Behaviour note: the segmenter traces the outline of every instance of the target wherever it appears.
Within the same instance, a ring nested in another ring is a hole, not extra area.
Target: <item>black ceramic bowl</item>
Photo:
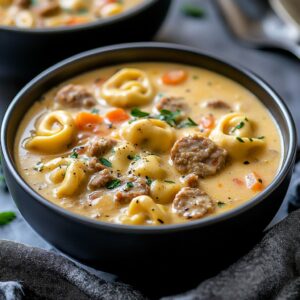
[[[65,27],[25,29],[14,27],[0,26],[0,78],[16,78],[22,81],[30,79],[46,68],[59,61],[69,56],[80,52],[98,47],[115,43],[142,41],[150,40],[157,31],[166,16],[171,0],[146,0],[139,5],[119,15],[89,23],[76,26]]]
[[[118,273],[137,284],[150,286],[151,292],[157,292],[156,284],[162,284],[166,292],[175,291],[195,284],[204,277],[212,275],[245,251],[259,238],[263,230],[273,218],[282,202],[289,184],[294,163],[297,143],[295,126],[289,111],[277,94],[263,81],[252,73],[240,67],[237,67],[192,49],[181,46],[151,43],[138,43],[105,47],[81,54],[64,61],[47,70],[34,79],[19,93],[11,104],[4,119],[1,136],[4,169],[10,191],[22,215],[41,236],[63,252],[80,261],[106,271]],[[16,132],[21,120],[33,103],[47,90],[67,79],[83,72],[108,65],[139,61],[163,61],[181,63],[205,68],[221,74],[239,83],[248,89],[262,101],[276,120],[283,138],[283,162],[278,174],[270,186],[257,196],[239,207],[223,214],[183,224],[152,227],[118,225],[100,222],[76,215],[59,207],[43,198],[30,188],[17,172],[15,164],[13,151]],[[190,278],[191,270],[197,274]]]

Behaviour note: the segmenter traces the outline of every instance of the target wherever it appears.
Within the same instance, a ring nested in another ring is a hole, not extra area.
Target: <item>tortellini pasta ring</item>
[[[181,185],[176,183],[170,183],[159,180],[154,180],[151,185],[150,192],[151,197],[156,200],[155,201],[156,203],[165,204],[171,203],[174,199],[177,192],[181,189]]]
[[[251,122],[247,117],[240,113],[232,113],[226,115],[222,117],[215,128],[211,133],[209,137],[218,145],[226,149],[232,157],[241,158],[247,155],[249,151],[255,148],[262,147],[265,145],[265,141],[262,139],[253,137],[253,133],[252,129]]]
[[[149,177],[155,179],[164,179],[167,173],[163,166],[163,162],[161,158],[161,157],[154,155],[148,155],[144,157],[143,157],[137,161],[133,162],[130,167],[132,171],[136,176],[140,176]]]
[[[58,187],[56,191],[56,195],[59,199],[60,198],[71,196],[75,194],[86,177],[85,169],[85,165],[80,161],[76,159],[71,162],[66,171],[65,176],[59,188]]]
[[[146,149],[151,151],[164,152],[169,150],[172,146],[175,140],[175,134],[174,129],[165,122],[160,120],[154,119],[143,119],[134,122],[130,124],[124,124],[120,131],[120,135],[121,137],[135,145],[138,145]]]
[[[146,104],[151,101],[154,96],[154,89],[150,81],[145,72],[138,69],[130,68],[124,68],[115,74],[104,83],[101,90],[101,95],[107,103],[113,106],[123,107],[138,106]]]
[[[156,225],[160,225],[168,223],[169,221],[168,215],[164,207],[164,206],[155,203],[151,197],[147,196],[139,196],[133,199],[132,199],[130,203],[127,211],[127,215],[122,218],[121,222],[126,224],[133,225],[142,225],[150,219],[151,224]]]
[[[30,150],[34,150],[49,154],[53,154],[61,152],[67,149],[67,146],[71,144],[74,141],[76,132],[75,125],[74,121],[70,113],[63,111],[55,111],[47,114],[37,126],[36,135],[28,140],[24,147]]]

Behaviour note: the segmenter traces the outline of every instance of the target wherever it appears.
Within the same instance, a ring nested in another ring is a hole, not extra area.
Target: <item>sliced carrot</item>
[[[77,114],[75,119],[75,123],[78,129],[83,130],[93,130],[94,126],[103,122],[103,118],[101,116],[87,112],[81,112]]]
[[[211,114],[209,114],[203,117],[202,118],[200,122],[200,127],[202,127],[204,129],[208,129],[210,130],[214,128],[215,124],[215,119],[213,115]]]
[[[187,79],[188,75],[186,71],[182,70],[172,70],[163,74],[162,78],[162,82],[167,85],[177,85],[184,82]]]
[[[262,180],[255,172],[251,172],[245,176],[245,180],[247,188],[250,189],[255,192],[261,191],[263,189],[263,185]]]
[[[65,22],[65,25],[77,25],[85,23],[89,21],[90,20],[86,17],[80,16],[74,16],[70,18]]]
[[[129,119],[130,117],[125,110],[120,108],[116,108],[106,113],[106,115],[105,115],[108,120],[113,123],[123,122]]]

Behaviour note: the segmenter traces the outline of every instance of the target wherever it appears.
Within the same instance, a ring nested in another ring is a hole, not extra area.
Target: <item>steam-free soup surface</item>
[[[24,28],[38,28],[64,26],[74,26],[94,21],[99,19],[111,17],[122,13],[136,6],[145,0],[0,0],[0,25],[13,26]]]
[[[52,89],[33,105],[24,118],[19,129],[15,146],[15,156],[19,172],[31,187],[48,200],[70,211],[101,221],[133,225],[160,225],[187,222],[219,214],[232,209],[248,201],[266,188],[276,176],[281,163],[281,137],[273,119],[267,109],[250,91],[229,79],[207,70],[189,66],[156,62],[158,63],[135,63],[104,68],[78,76]]]

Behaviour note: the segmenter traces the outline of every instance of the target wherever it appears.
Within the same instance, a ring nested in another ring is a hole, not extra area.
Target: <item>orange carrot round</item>
[[[245,176],[245,180],[247,188],[250,189],[255,192],[261,191],[263,189],[263,185],[262,180],[255,172],[251,172]]]
[[[87,112],[81,112],[77,114],[75,119],[75,123],[78,129],[83,130],[92,130],[94,126],[94,125],[99,124],[103,122],[103,118],[101,116]]]
[[[124,110],[120,108],[117,108],[112,110],[108,112],[107,112],[105,116],[110,122],[115,123],[123,122],[129,119],[130,117],[125,110]]]
[[[182,83],[186,80],[188,75],[186,71],[182,70],[172,70],[163,74],[162,78],[162,82],[167,85],[177,85]]]
[[[206,116],[202,117],[201,122],[200,120],[200,125],[205,129],[213,129],[213,128],[215,124],[215,119],[213,115],[209,114]]]

